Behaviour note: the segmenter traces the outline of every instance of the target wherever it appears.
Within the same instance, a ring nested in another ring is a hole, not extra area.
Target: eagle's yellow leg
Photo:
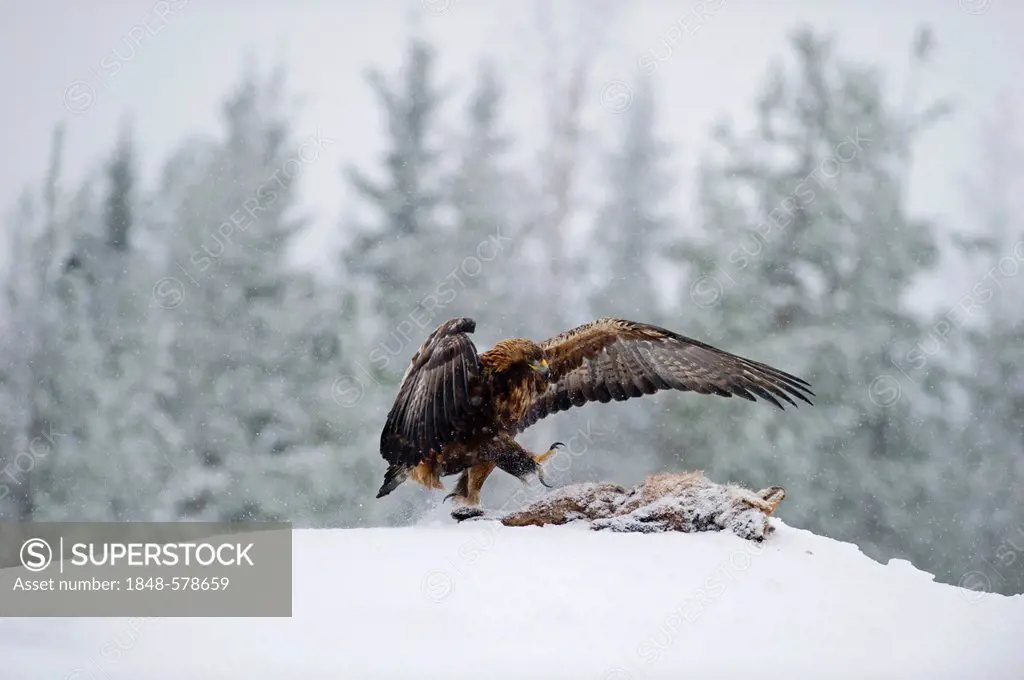
[[[554,449],[550,449],[542,454],[537,454],[532,456],[535,462],[539,464],[543,463],[553,455],[556,451]]]
[[[556,453],[557,449],[565,446],[560,442],[555,442],[548,451],[540,454],[532,455],[533,460],[539,465],[546,461]]]

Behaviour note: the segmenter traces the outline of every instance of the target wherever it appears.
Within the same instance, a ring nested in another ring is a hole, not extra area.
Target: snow
[[[1024,596],[1006,597],[939,584],[902,560],[881,566],[854,547],[772,521],[775,531],[761,544],[725,532],[638,534],[592,531],[577,525],[514,528],[482,520],[455,525],[390,529],[304,530],[294,532],[294,617],[287,619],[9,619],[0,621],[1,677],[13,680],[169,680],[395,678],[591,678],[605,680],[669,678],[928,678],[1020,678],[1024,663]]]

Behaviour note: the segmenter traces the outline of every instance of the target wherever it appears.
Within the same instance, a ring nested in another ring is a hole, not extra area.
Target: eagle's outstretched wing
[[[734,355],[660,327],[614,318],[602,318],[563,333],[541,344],[547,355],[554,379],[545,391],[537,393],[527,414],[517,426],[520,432],[546,416],[591,402],[621,401],[670,389],[731,397],[735,395],[754,402],[759,397],[782,409],[780,399],[796,407],[793,397],[810,404],[809,396],[815,396],[807,382],[770,366]]]
[[[413,358],[405,374],[397,396],[381,434],[380,451],[383,458],[394,467],[414,467],[432,450],[438,450],[452,439],[458,428],[479,405],[473,402],[471,387],[481,370],[476,348],[467,334],[475,331],[475,322],[468,318],[456,318],[443,323],[427,339]]]

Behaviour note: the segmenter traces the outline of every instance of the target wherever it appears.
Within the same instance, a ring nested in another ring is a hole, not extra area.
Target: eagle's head
[[[498,343],[492,350],[499,360],[498,368],[499,372],[505,372],[519,368],[525,368],[546,379],[551,376],[550,367],[545,353],[539,345],[527,339],[509,339]]]

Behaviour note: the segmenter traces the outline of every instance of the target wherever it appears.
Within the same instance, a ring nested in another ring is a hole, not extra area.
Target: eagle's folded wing
[[[481,372],[476,349],[468,335],[476,329],[471,319],[454,319],[443,324],[431,334],[411,361],[381,435],[380,453],[390,464],[416,466],[430,450],[438,450],[452,439],[460,423],[464,422],[479,405],[472,401],[472,384]]]
[[[549,415],[591,402],[621,401],[669,389],[730,397],[734,395],[754,402],[759,397],[782,409],[782,400],[796,407],[793,397],[810,404],[809,396],[814,396],[807,382],[770,366],[734,355],[662,328],[621,319],[602,318],[563,333],[543,343],[555,380],[545,391],[537,393],[526,416],[519,424],[519,432]]]

